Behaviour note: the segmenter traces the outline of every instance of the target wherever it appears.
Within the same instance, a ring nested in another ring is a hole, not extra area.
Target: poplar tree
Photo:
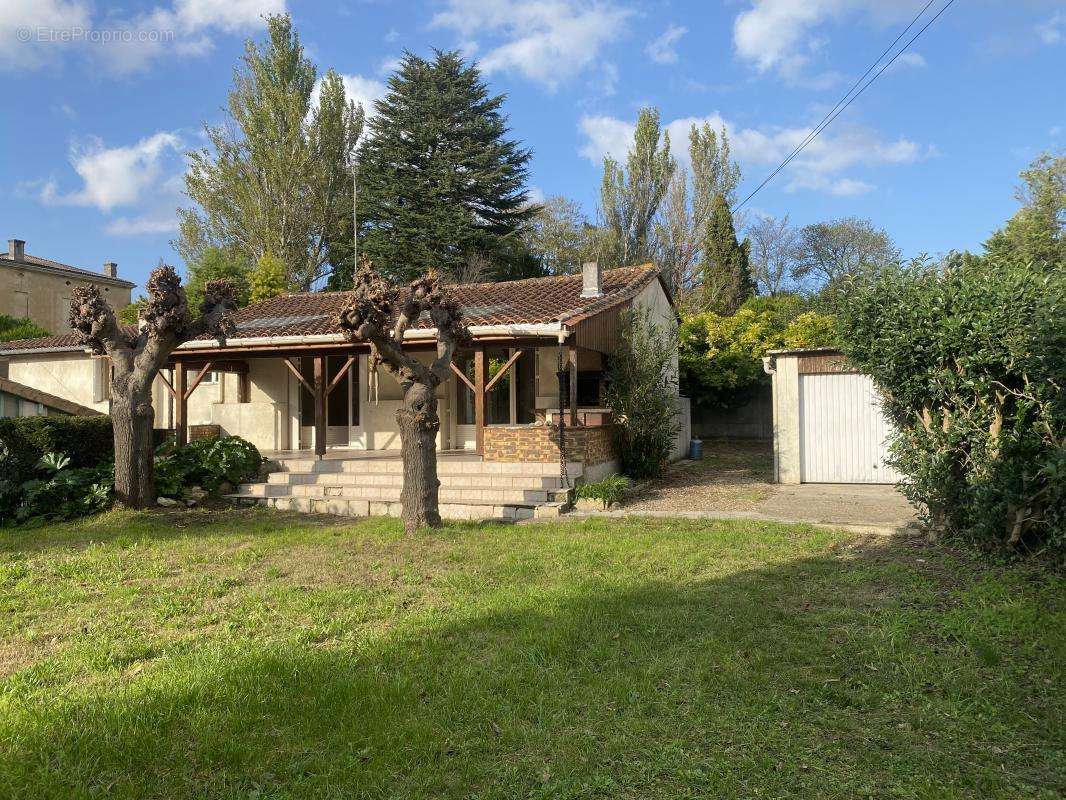
[[[236,71],[228,105],[230,119],[224,124],[204,129],[211,146],[189,154],[190,165],[185,177],[186,194],[198,207],[179,210],[181,222],[178,250],[188,263],[197,262],[208,247],[215,246],[238,253],[252,265],[268,252],[280,258],[286,269],[286,283],[301,290],[316,288],[339,260],[330,244],[350,238],[352,206],[351,159],[363,125],[363,110],[346,97],[341,77],[331,70],[318,82],[316,66],[309,60],[287,14],[267,17],[268,37],[263,46],[249,40],[241,65]]]
[[[476,66],[466,63],[458,53],[437,51],[430,61],[407,52],[390,80],[388,94],[377,102],[358,156],[359,254],[371,260],[382,275],[396,282],[409,281],[436,269],[455,280],[467,272],[471,257],[488,261],[491,278],[513,275],[512,265],[522,262],[522,231],[537,209],[529,204],[525,185],[531,152],[509,137],[506,117],[500,112],[506,96],[490,94]],[[351,282],[338,279],[330,287],[343,290]]]
[[[676,165],[671,155],[669,133],[661,130],[659,112],[653,108],[644,108],[639,114],[632,145],[623,165],[609,155],[604,158],[604,170],[601,188],[601,216],[607,239],[604,256],[621,266],[653,260],[654,250],[652,223],[667,191]]]

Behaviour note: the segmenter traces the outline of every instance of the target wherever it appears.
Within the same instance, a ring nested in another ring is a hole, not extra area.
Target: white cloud
[[[111,12],[94,18],[88,0],[4,0],[0,20],[0,67],[35,68],[58,61],[65,51],[73,50],[87,55],[97,67],[114,74],[127,74],[141,71],[162,55],[190,56],[203,54],[211,50],[213,32],[238,33],[262,26],[264,15],[283,12],[286,0],[175,0],[170,6],[158,6],[125,19]]]
[[[177,214],[172,212],[168,215],[157,216],[149,215],[134,218],[120,217],[107,224],[104,230],[107,234],[117,236],[129,236],[150,235],[176,232],[178,228]]]
[[[755,66],[761,74],[775,69],[780,76],[790,82],[823,89],[837,82],[837,76],[830,72],[810,75],[811,58],[829,41],[824,35],[817,35],[814,31],[826,22],[838,22],[850,14],[861,13],[869,14],[877,24],[884,25],[913,15],[914,3],[910,0],[750,0],[751,8],[739,14],[734,21],[734,45],[738,55]]]
[[[72,150],[70,160],[73,167],[82,180],[82,188],[65,194],[59,192],[54,181],[46,182],[39,197],[47,204],[91,206],[105,212],[119,206],[137,205],[147,193],[160,188],[160,180],[167,158],[179,152],[182,145],[181,139],[172,132],[159,132],[132,145],[108,148],[98,139],[94,139],[85,146],[75,146]]]
[[[1053,45],[1058,44],[1066,40],[1066,12],[1056,11],[1050,18],[1035,26],[1035,31],[1040,40],[1047,45]]]
[[[633,12],[612,2],[566,2],[562,0],[447,0],[446,9],[432,17],[431,26],[454,29],[463,39],[464,53],[481,52],[481,43],[474,38],[488,34],[504,41],[485,50],[479,61],[481,69],[487,73],[502,71],[516,71],[552,90],[574,76],[596,65],[600,59],[601,50],[623,32],[627,20]]]
[[[927,62],[921,54],[914,52],[903,52],[885,71],[890,72],[906,68],[923,68],[927,66]]]
[[[682,26],[670,25],[664,33],[650,43],[645,51],[651,60],[660,64],[674,64],[679,60],[675,45],[688,30]]]
[[[894,141],[885,141],[874,132],[860,128],[850,128],[833,134],[824,133],[810,143],[782,172],[786,191],[806,189],[844,196],[859,194],[876,188],[871,184],[843,174],[850,169],[912,163],[930,154],[933,150],[902,137]],[[733,154],[750,178],[759,178],[784,160],[811,132],[811,127],[785,128],[778,127],[740,128],[715,113],[703,118],[692,117],[673,120],[665,126],[669,133],[675,157],[685,165],[688,161],[687,143],[690,126],[707,122],[716,130],[726,128]],[[631,143],[635,127],[633,122],[607,116],[584,116],[578,124],[586,140],[579,153],[597,165],[608,154],[617,159],[624,159]]]
[[[73,46],[74,42],[53,40],[50,31],[69,31],[88,28],[90,24],[89,4],[80,0],[4,0],[0,14],[0,68],[13,69],[29,69],[38,68],[55,61],[67,49]]]

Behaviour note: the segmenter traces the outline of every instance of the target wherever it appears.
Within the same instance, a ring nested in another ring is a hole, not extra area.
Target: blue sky
[[[141,283],[160,258],[181,265],[172,247],[185,150],[202,145],[203,123],[218,124],[244,39],[262,35],[262,13],[290,10],[313,61],[342,73],[354,95],[367,102],[383,90],[383,80],[404,48],[425,55],[433,48],[458,48],[479,61],[493,90],[506,93],[512,133],[532,149],[533,192],[574,197],[594,214],[603,153],[621,154],[639,107],[656,105],[682,151],[689,122],[706,120],[728,127],[744,176],[742,196],[774,168],[924,4],[924,0],[736,0],[724,3],[617,0],[450,0],[313,3],[296,0],[162,0],[158,3],[94,3],[89,0],[0,0],[0,63],[5,123],[0,128],[3,238],[25,238],[30,253],[92,268],[115,259],[122,275]],[[975,247],[1013,212],[1017,172],[1041,151],[1066,147],[1066,3],[1047,0],[956,0],[903,57],[749,205],[757,213],[788,214],[797,225],[844,215],[868,216],[891,233],[907,255]],[[947,0],[935,0],[927,18]]]

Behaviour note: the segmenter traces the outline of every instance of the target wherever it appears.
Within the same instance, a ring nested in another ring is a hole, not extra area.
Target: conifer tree
[[[521,234],[536,210],[527,201],[525,185],[530,152],[506,136],[509,128],[501,109],[506,95],[490,95],[476,66],[465,63],[459,53],[437,51],[431,61],[406,52],[396,73],[389,80],[389,93],[378,102],[359,151],[358,166],[359,256],[369,258],[383,275],[394,281],[409,281],[435,269],[453,278],[463,274],[472,254],[488,260],[492,267],[490,278],[513,273],[513,263],[522,256]],[[347,288],[341,278],[331,282],[331,288]]]
[[[724,196],[720,194],[715,197],[707,227],[703,264],[703,285],[707,306],[723,314],[733,314],[746,299],[756,292],[749,265],[748,241],[738,242],[730,208]]]

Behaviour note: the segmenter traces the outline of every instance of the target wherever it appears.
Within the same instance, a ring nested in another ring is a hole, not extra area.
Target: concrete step
[[[321,459],[272,459],[276,472],[311,474],[317,473],[388,474],[403,474],[403,465],[399,459],[374,458],[358,459]],[[556,462],[487,462],[476,459],[446,459],[438,459],[437,468],[438,476],[453,475],[490,474],[501,476],[559,476],[560,465]],[[568,463],[567,470],[571,476],[580,475],[582,470],[581,463]]]
[[[267,475],[267,484],[292,486],[315,484],[325,486],[403,487],[403,477],[401,473],[370,474],[354,473],[308,473],[274,472]],[[501,475],[494,473],[464,473],[451,475],[438,475],[442,488],[480,487],[485,488],[550,490],[559,488],[562,480],[556,475]]]
[[[385,486],[381,487],[357,485],[331,486],[316,484],[285,485],[266,483],[240,485],[236,494],[241,497],[268,498],[279,498],[284,497],[322,499],[329,498],[399,502],[402,486]],[[476,486],[447,488],[442,486],[438,493],[439,502],[467,503],[472,502],[502,504],[534,505],[555,500],[566,493],[561,490],[483,487]]]
[[[355,517],[378,516],[400,517],[402,507],[400,502],[356,500],[336,498],[264,497],[255,498],[244,495],[227,496],[239,504],[259,505],[271,508],[308,513],[321,513]],[[535,507],[492,503],[488,502],[450,503],[440,502],[439,509],[442,518],[462,520],[512,520],[533,519]]]

